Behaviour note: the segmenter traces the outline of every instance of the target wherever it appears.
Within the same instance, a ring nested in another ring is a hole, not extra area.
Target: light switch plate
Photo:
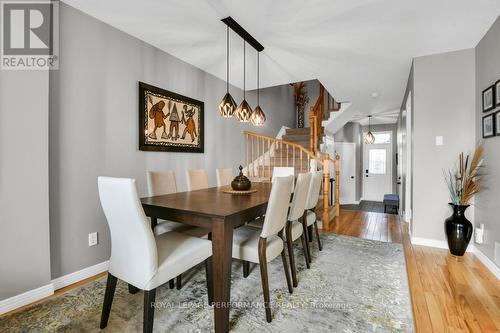
[[[93,232],[93,233],[88,234],[88,241],[89,247],[92,246],[94,246],[98,244],[98,234],[97,232]]]
[[[443,136],[436,136],[435,139],[435,145],[437,146],[441,146],[445,143],[444,142]]]

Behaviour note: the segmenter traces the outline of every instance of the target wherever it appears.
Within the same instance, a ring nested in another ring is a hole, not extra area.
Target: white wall
[[[1,70],[0,75],[0,300],[49,284],[50,280],[49,230],[48,167],[48,102],[49,75],[47,71],[11,71]]]
[[[448,205],[449,197],[447,189],[443,176],[443,169],[452,168],[460,152],[470,152],[474,150],[475,132],[475,118],[474,114],[475,106],[475,53],[473,49],[415,58],[413,72],[414,77],[413,142],[413,206],[413,236],[438,240],[445,240],[443,221],[452,213]],[[444,146],[435,146],[435,136],[444,136]],[[472,211],[470,207],[468,216],[472,216]]]
[[[237,165],[245,162],[245,153],[243,131],[250,130],[276,135],[281,126],[293,126],[295,122],[293,90],[289,85],[265,89],[261,93],[261,106],[267,114],[266,126],[258,128],[219,116],[218,105],[225,92],[225,83],[201,70],[93,18],[65,4],[61,4],[60,48],[61,54],[60,70],[50,73],[50,180],[51,248],[52,278],[58,277],[109,259],[110,249],[108,229],[99,203],[96,179],[100,175],[137,178],[140,195],[146,195],[146,170],[175,170],[179,191],[186,190],[185,173],[187,169],[204,168],[208,170],[210,184],[215,185],[215,168],[220,167],[232,167],[236,173]],[[188,153],[145,152],[138,150],[138,80],[205,102],[205,154]],[[99,246],[88,247],[87,234],[95,231],[99,232]],[[242,91],[232,87],[231,92],[238,103],[242,100]],[[255,107],[255,93],[248,93],[247,100]]]
[[[497,136],[492,138],[484,139],[486,185],[482,191],[478,194],[475,200],[475,224],[485,224],[485,242],[481,245],[476,244],[477,248],[493,261],[494,259],[494,246],[495,242],[500,242],[500,220],[498,212],[498,204],[500,200],[500,137]],[[482,140],[482,118],[486,113],[483,114],[481,107],[482,91],[495,82],[500,79],[500,17],[479,43],[476,48],[476,86],[475,90],[476,94],[475,120],[476,128],[476,141]]]

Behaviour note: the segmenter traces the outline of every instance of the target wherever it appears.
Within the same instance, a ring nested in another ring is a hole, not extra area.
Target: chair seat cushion
[[[167,232],[173,231],[185,234],[185,235],[202,238],[207,236],[210,230],[203,228],[195,227],[191,226],[181,223],[172,221],[164,220],[159,220],[157,225],[154,230],[154,235],[158,236]]]
[[[239,259],[255,263],[259,263],[258,246],[260,238],[261,230],[251,227],[243,226],[234,230],[233,237],[233,258]],[[267,238],[266,258],[268,262],[280,255],[283,250],[284,246],[282,239],[275,235]]]
[[[385,194],[383,199],[383,203],[386,205],[391,205],[398,206],[399,204],[399,196],[395,194]]]
[[[301,223],[297,220],[296,220],[292,222],[291,230],[292,236],[292,241],[294,241],[300,237],[303,233],[303,227]],[[285,236],[286,238],[286,234],[285,232]]]
[[[144,290],[151,290],[165,283],[171,279],[202,262],[212,255],[212,245],[211,241],[190,236],[177,232],[171,231],[155,237],[158,256],[158,268],[156,273],[150,281],[144,287],[136,286]]]
[[[309,226],[313,225],[316,221],[317,218],[315,212],[313,211],[308,211],[306,216],[307,222],[307,226]]]

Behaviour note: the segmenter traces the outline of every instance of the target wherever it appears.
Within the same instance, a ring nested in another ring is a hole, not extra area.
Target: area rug
[[[306,269],[303,254],[298,246],[295,250],[299,284],[292,294],[288,293],[281,260],[279,256],[269,264],[270,292],[273,322],[268,324],[265,319],[259,268],[253,264],[249,278],[242,278],[242,262],[233,260],[231,298],[233,306],[230,313],[230,331],[238,332],[413,332],[413,322],[403,250],[401,244],[387,243],[334,235],[322,235],[323,251],[319,252],[316,243],[312,243],[312,269]],[[0,320],[0,332],[100,332],[99,323],[106,278],[102,279]],[[213,309],[207,305],[205,274],[203,267],[197,267],[183,275],[184,285],[181,290],[169,289],[166,284],[157,290],[157,307],[155,311],[154,332],[213,332]],[[126,283],[119,282],[117,288],[107,328],[101,332],[142,332],[143,293],[129,294]]]

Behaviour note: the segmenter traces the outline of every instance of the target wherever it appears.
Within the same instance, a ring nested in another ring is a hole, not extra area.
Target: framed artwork
[[[499,107],[500,105],[500,80],[498,80],[495,84],[495,101],[496,107]]]
[[[497,111],[495,114],[495,132],[496,136],[500,136],[500,111]]]
[[[495,108],[495,86],[493,85],[482,91],[482,100],[483,112],[486,112],[491,110]]]
[[[491,115],[484,116],[482,119],[482,124],[483,138],[487,138],[490,137],[495,136],[495,114],[489,114]]]
[[[187,97],[141,82],[139,82],[139,150],[148,151],[160,151],[183,152],[204,153],[204,103],[200,101]]]

